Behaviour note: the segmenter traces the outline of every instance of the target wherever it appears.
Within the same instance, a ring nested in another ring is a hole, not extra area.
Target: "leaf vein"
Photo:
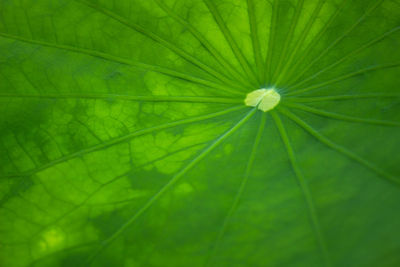
[[[170,16],[179,23],[187,28],[192,34],[207,50],[218,61],[221,66],[226,68],[237,81],[244,85],[250,85],[243,75],[234,68],[229,61],[228,61],[220,54],[216,48],[211,45],[211,44],[196,28],[174,13],[166,4],[159,0],[155,0],[156,3]]]
[[[235,132],[254,115],[257,109],[253,108],[238,122],[231,128],[215,140],[212,144],[207,147],[176,174],[154,195],[130,218],[122,225],[109,237],[102,242],[101,247],[88,259],[91,263],[97,255],[107,246],[120,235],[146,211],[170,188],[179,181],[182,176],[204,158],[216,147]]]
[[[239,48],[236,42],[231,33],[225,24],[213,1],[209,0],[203,0],[213,17],[228,43],[234,54],[237,59],[241,65],[241,66],[246,73],[248,77],[248,78],[254,80],[254,85],[257,86],[257,76],[255,75],[248,62]]]
[[[177,55],[196,66],[220,80],[220,81],[231,85],[236,85],[223,74],[219,72],[208,66],[179,47],[175,44],[169,42],[155,33],[152,32],[143,28],[139,25],[130,21],[123,17],[113,12],[94,4],[84,0],[73,0],[79,3],[83,4],[93,9],[126,26],[132,30],[137,32],[143,35],[156,42],[173,52]]]
[[[56,165],[67,161],[74,158],[83,156],[83,155],[104,149],[111,146],[124,142],[133,138],[139,136],[151,133],[156,131],[163,130],[182,125],[209,119],[221,116],[241,109],[246,108],[246,106],[238,106],[226,109],[222,111],[180,120],[166,123],[132,132],[128,134],[109,140],[81,150],[64,156],[41,166],[40,167],[21,174],[12,174],[3,176],[0,178],[6,178],[26,176],[30,176],[34,174],[49,168]]]
[[[274,110],[271,114],[282,139],[294,173],[296,177],[306,202],[308,209],[309,214],[312,224],[315,236],[324,261],[327,266],[330,266],[330,261],[326,243],[320,224],[317,213],[314,203],[312,195],[305,179],[299,166],[296,158],[295,153],[283,124],[278,114]]]
[[[266,113],[263,113],[253,146],[249,156],[249,160],[248,160],[244,175],[240,184],[239,188],[237,192],[230,208],[226,216],[214,242],[211,252],[207,258],[205,266],[210,265],[211,261],[215,255],[225,233],[228,225],[231,219],[239,204],[250,175],[251,173],[251,169],[255,160],[256,152],[259,144],[265,127],[266,117]]]
[[[352,51],[347,54],[336,61],[310,76],[302,80],[302,81],[298,83],[293,85],[289,85],[292,89],[296,88],[309,81],[317,77],[321,74],[333,68],[349,58],[354,55],[381,41],[392,34],[400,30],[400,26],[398,26],[386,32],[378,37],[359,47],[359,48]]]
[[[171,69],[155,65],[145,64],[147,63],[136,62],[109,54],[94,50],[92,50],[76,47],[51,43],[35,40],[29,39],[0,32],[0,36],[5,38],[12,39],[23,42],[58,49],[64,50],[87,55],[98,58],[108,61],[117,63],[150,71],[156,72],[176,78],[211,87],[217,89],[225,91],[237,95],[243,95],[243,92],[240,92],[243,88],[237,86],[229,87],[222,84],[216,83],[212,81],[196,77],[189,74],[182,73]],[[231,88],[236,88],[239,90],[234,90]]]
[[[339,153],[345,156],[377,174],[379,176],[384,178],[388,181],[400,186],[400,179],[390,174],[363,158],[359,156],[353,152],[342,146],[337,144],[318,132],[303,120],[287,110],[282,108],[278,109],[286,116],[297,124],[317,140],[323,144],[329,147]]]
[[[362,123],[379,125],[384,126],[400,126],[400,122],[381,120],[362,118],[340,114],[323,110],[310,107],[305,105],[290,103],[285,103],[285,106],[291,107],[308,112],[314,114],[324,117],[326,117],[342,121],[346,121],[358,123]]]

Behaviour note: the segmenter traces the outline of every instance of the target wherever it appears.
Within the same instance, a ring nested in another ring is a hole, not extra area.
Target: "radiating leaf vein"
[[[374,98],[400,98],[400,94],[382,93],[368,93],[366,94],[360,94],[338,95],[319,96],[311,97],[289,97],[285,98],[286,101],[295,102],[322,102],[327,101],[348,100],[360,100]]]
[[[218,79],[222,82],[231,85],[236,85],[232,81],[223,74],[215,70],[185,51],[177,45],[172,43],[153,32],[145,28],[113,12],[91,2],[83,0],[73,0],[79,2],[103,14],[137,32],[142,34],[165,47],[190,63],[197,66],[206,72],[210,74]]]
[[[102,242],[100,248],[88,259],[90,263],[106,246],[107,246],[120,235],[130,226],[164,194],[170,188],[183,176],[191,169],[211,152],[215,148],[221,143],[235,132],[245,123],[252,117],[257,110],[256,108],[253,108],[238,122],[231,128],[215,140],[212,144],[207,147],[192,160],[183,168],[176,174],[153,196],[149,200],[130,218],[122,225],[109,237]]]
[[[257,81],[257,77],[251,68],[247,60],[238,46],[230,31],[223,20],[215,4],[212,0],[203,0],[206,5],[208,9],[212,15],[218,26],[228,43],[238,61],[250,80],[253,81],[254,86],[258,86]]]
[[[308,112],[314,114],[324,117],[330,118],[343,121],[347,121],[351,122],[360,123],[372,124],[384,126],[400,126],[400,122],[373,119],[361,118],[332,112],[319,109],[310,107],[305,105],[290,103],[285,103],[286,106],[294,108]]]
[[[98,51],[94,50],[90,50],[82,48],[58,44],[29,39],[0,32],[0,36],[6,38],[48,47],[53,48],[84,54],[95,57],[112,62],[139,68],[144,70],[157,72],[166,75],[200,84],[231,93],[237,95],[243,95],[243,92],[239,91],[244,89],[236,85],[234,86],[226,86],[212,81],[199,78],[190,74],[183,73],[164,67],[137,62]],[[236,88],[237,90],[231,89]]]
[[[258,147],[260,143],[263,132],[264,132],[266,119],[267,118],[266,113],[263,113],[260,122],[259,128],[254,141],[252,149],[249,156],[244,174],[238,190],[232,203],[231,207],[226,215],[222,225],[218,232],[218,233],[210,252],[205,265],[208,266],[211,262],[216,253],[224,235],[226,231],[228,225],[232,217],[238,206],[246,186],[255,160]]]
[[[345,80],[366,73],[389,68],[393,68],[398,67],[400,66],[400,62],[397,62],[393,63],[381,65],[378,65],[362,69],[346,74],[344,74],[340,76],[324,82],[307,87],[302,89],[296,90],[294,90],[288,93],[287,96],[294,95],[296,95],[314,90],[319,88]]]
[[[17,174],[4,175],[0,179],[5,178],[17,177],[26,176],[30,176],[36,173],[44,170],[61,163],[77,157],[80,157],[86,154],[101,150],[114,145],[125,142],[135,137],[151,133],[157,131],[163,130],[182,125],[197,122],[204,120],[221,116],[247,107],[241,105],[232,108],[228,108],[222,111],[180,120],[157,125],[151,127],[138,130],[130,133],[95,145],[81,150],[67,155],[47,163],[37,168],[23,173]]]
[[[234,79],[247,86],[251,85],[243,74],[233,67],[231,63],[224,58],[215,47],[213,47],[211,43],[193,26],[185,20],[181,18],[170,9],[166,4],[159,0],[155,0],[156,3],[171,17],[179,23],[188,29],[197,40],[206,48],[208,52],[210,52],[221,66],[230,71],[230,72]]]
[[[377,174],[379,176],[384,178],[398,186],[400,185],[400,179],[388,173],[377,166],[344,147],[337,144],[321,134],[313,128],[302,119],[298,117],[286,109],[280,108],[279,110],[285,115],[297,124],[312,136],[325,145],[351,159]]]
[[[306,181],[298,164],[295,154],[284,126],[278,114],[274,111],[272,111],[271,114],[273,118],[280,135],[285,147],[288,156],[292,167],[297,179],[297,181],[305,198],[308,209],[309,214],[318,245],[322,254],[322,258],[327,266],[330,266],[330,262],[329,255],[325,239],[323,234],[315,207],[313,198]]]
[[[327,47],[320,53],[316,57],[316,58],[309,63],[298,75],[293,78],[293,81],[296,82],[301,77],[317,62],[322,58],[331,50],[336,47],[336,45],[340,43],[343,39],[365,20],[369,14],[375,10],[384,0],[378,0],[366,10],[366,12],[348,29],[341,35],[336,39]],[[345,2],[347,1],[342,1]]]
[[[44,95],[36,94],[14,94],[0,93],[0,98],[27,98],[50,99],[81,99],[108,100],[115,99],[127,101],[144,102],[172,102],[195,103],[207,103],[211,104],[215,103],[228,104],[236,104],[243,103],[243,99],[239,98],[217,97],[188,96],[159,96],[155,95],[151,96],[142,95],[136,96],[132,95],[114,94],[101,94],[103,93],[95,94],[91,93],[85,94],[48,94]]]
[[[333,63],[323,68],[322,69],[306,78],[302,79],[299,83],[292,85],[290,85],[291,89],[293,89],[299,87],[303,84],[317,77],[321,74],[331,69],[345,61],[355,55],[375,44],[381,41],[400,30],[400,26],[398,26],[384,33],[378,37],[370,41],[356,49],[343,56]]]

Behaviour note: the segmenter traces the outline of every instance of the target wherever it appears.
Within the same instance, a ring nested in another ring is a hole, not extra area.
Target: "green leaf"
[[[400,266],[400,86],[400,2],[396,0],[147,0],[35,0],[0,0],[0,266],[183,266]]]

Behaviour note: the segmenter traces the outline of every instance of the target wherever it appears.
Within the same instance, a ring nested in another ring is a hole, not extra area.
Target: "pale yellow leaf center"
[[[277,106],[279,104],[281,96],[280,95],[274,88],[271,88],[267,89],[263,88],[261,89],[255,90],[247,94],[246,98],[245,99],[245,104],[248,106],[258,107],[258,109],[263,111],[265,112],[271,110]]]

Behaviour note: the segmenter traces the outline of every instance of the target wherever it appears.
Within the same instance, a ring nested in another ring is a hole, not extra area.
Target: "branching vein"
[[[400,98],[400,94],[382,93],[368,93],[366,94],[360,94],[338,95],[319,96],[311,97],[289,97],[285,98],[286,101],[295,102],[322,102],[327,101],[348,100],[359,100],[375,98]]]
[[[242,52],[237,44],[230,31],[223,20],[215,4],[212,0],[203,0],[213,17],[222,33],[230,46],[235,56],[250,80],[255,81],[254,85],[257,86],[257,79],[255,74],[251,68],[247,60],[244,56]]]
[[[231,80],[221,73],[208,66],[179,47],[156,34],[148,30],[137,24],[132,22],[125,18],[113,12],[88,1],[82,0],[73,0],[83,4],[103,14],[137,32],[160,44],[185,60],[190,63],[197,66],[206,72],[217,78],[222,82],[230,85],[234,85]]]
[[[330,264],[329,256],[326,244],[320,224],[311,193],[306,182],[299,166],[293,149],[286,131],[282,122],[278,114],[274,110],[271,113],[286,149],[290,162],[297,179],[298,183],[305,198],[306,203],[308,208],[309,214],[317,241],[322,254],[323,259],[327,266],[331,265]]]
[[[229,108],[222,111],[180,120],[157,125],[152,127],[146,128],[136,131],[130,133],[98,144],[81,150],[64,156],[41,166],[38,168],[28,171],[25,173],[10,175],[6,175],[0,178],[9,178],[13,177],[30,176],[34,174],[44,170],[61,163],[77,157],[81,157],[84,155],[110,147],[117,144],[125,142],[135,137],[147,134],[158,131],[167,129],[178,126],[188,124],[221,116],[247,107],[243,106],[236,106],[238,107]]]
[[[254,108],[249,112],[237,123],[233,127],[227,131],[213,142],[212,144],[207,147],[183,168],[176,174],[154,195],[140,208],[137,212],[115,231],[112,235],[102,242],[101,247],[89,258],[89,262],[92,262],[97,255],[114,240],[119,236],[130,226],[146,211],[167,191],[191,169],[194,167],[221,143],[225,140],[235,132],[254,115],[257,109]]]
[[[251,86],[245,76],[235,68],[231,64],[231,63],[224,58],[218,51],[196,28],[173,12],[167,5],[160,0],[155,0],[156,3],[171,17],[176,21],[188,29],[192,34],[207,50],[210,54],[214,56],[214,57],[221,66],[228,70],[235,79],[242,84],[247,86]]]
[[[302,70],[293,80],[295,82],[301,77],[317,62],[322,58],[339,43],[350,33],[367,18],[367,16],[377,8],[384,0],[378,0],[366,10],[366,11],[354,24],[335,40],[325,49],[320,53],[319,53],[317,57]]]
[[[396,177],[388,173],[372,163],[344,147],[337,144],[318,132],[303,120],[298,117],[286,109],[280,108],[279,111],[281,112],[301,127],[307,132],[323,144],[351,159],[377,174],[379,176],[384,178],[398,186],[400,185],[400,181],[399,177]]]
[[[399,67],[400,66],[400,62],[396,62],[394,63],[386,64],[382,65],[378,65],[371,67],[364,68],[357,71],[342,75],[333,79],[317,84],[310,86],[309,87],[297,90],[294,90],[287,94],[288,96],[292,95],[296,95],[314,90],[328,85],[332,84],[363,74],[370,72],[391,68]]]
[[[333,68],[355,55],[375,44],[381,41],[400,30],[400,26],[398,26],[386,32],[356,49],[350,52],[336,61],[310,76],[306,78],[302,79],[302,81],[296,84],[289,86],[293,89],[299,87],[305,83],[317,77],[321,74]]]
[[[305,105],[290,103],[285,103],[285,106],[291,107],[321,116],[338,120],[359,123],[372,124],[384,126],[400,126],[400,122],[382,120],[372,119],[362,118],[331,112],[323,110],[310,107]]]
[[[243,99],[239,98],[212,97],[190,96],[136,96],[132,95],[112,94],[71,94],[48,94],[44,95],[34,94],[14,94],[0,93],[0,98],[28,98],[51,99],[88,99],[101,100],[115,99],[127,101],[144,102],[172,102],[195,103],[208,103],[235,104],[243,103]]]
[[[226,231],[228,225],[231,219],[239,204],[241,198],[245,189],[249,177],[256,157],[257,149],[261,140],[262,135],[264,131],[266,119],[266,113],[263,113],[260,123],[258,131],[249,157],[244,175],[238,190],[231,206],[228,212],[218,233],[213,245],[212,250],[208,257],[206,263],[206,267],[210,264],[217,251],[221,241]]]
[[[237,86],[232,87],[217,83],[190,75],[183,73],[164,67],[137,62],[116,56],[98,51],[81,48],[77,47],[58,44],[29,39],[0,32],[0,36],[5,38],[12,39],[24,42],[47,47],[64,50],[99,58],[112,62],[118,63],[124,65],[130,66],[149,71],[153,71],[176,78],[207,86],[212,88],[217,89],[237,95],[243,95],[243,92],[239,91],[244,89]],[[236,90],[231,88],[237,88]]]

